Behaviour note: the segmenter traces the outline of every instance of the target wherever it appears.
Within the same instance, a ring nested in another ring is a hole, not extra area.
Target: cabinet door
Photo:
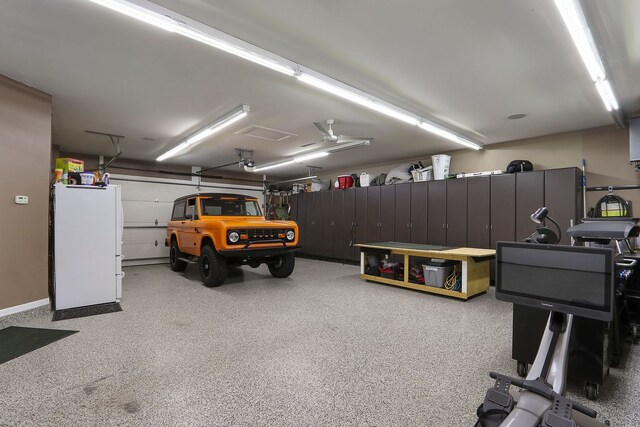
[[[327,192],[331,195],[332,200],[333,214],[332,225],[329,232],[332,234],[332,240],[331,257],[337,259],[347,259],[347,251],[349,247],[349,243],[350,237],[349,230],[345,223],[344,204],[344,192],[339,190]]]
[[[394,240],[398,242],[411,242],[411,237],[410,227],[411,219],[411,184],[397,184],[395,187],[395,221]]]
[[[395,237],[395,210],[396,202],[395,195],[396,185],[390,185],[388,186],[382,186],[378,187],[380,190],[380,241],[386,242],[387,241],[394,241]]]
[[[411,189],[410,212],[411,219],[410,222],[411,234],[410,239],[410,243],[427,244],[427,224],[428,202],[427,198],[428,190],[428,182],[417,182],[415,183],[409,184]]]
[[[491,248],[495,248],[496,241],[515,241],[515,200],[516,178],[515,174],[505,174],[503,175],[495,175],[491,177],[491,239]]]
[[[289,207],[290,205],[289,214],[289,219],[296,222],[298,221],[298,194],[292,194],[289,198]]]
[[[360,256],[360,251],[356,249],[353,245],[355,243],[356,223],[355,215],[356,209],[356,190],[352,188],[343,191],[344,208],[343,213],[343,224],[344,236],[347,237],[347,247],[345,250],[347,260],[358,261]]]
[[[325,191],[321,193],[322,222],[321,223],[322,235],[320,239],[319,250],[319,255],[325,257],[332,257],[332,253],[334,234],[334,223],[333,216],[334,218],[333,206],[332,191]]]
[[[530,215],[540,207],[544,206],[544,171],[538,171],[534,172],[526,172],[516,173],[516,231],[515,240],[519,241],[523,240],[534,232],[536,224],[530,219]]]
[[[367,219],[368,215],[367,208],[367,187],[363,188],[355,188],[355,243],[366,243],[370,242],[367,235]],[[355,251],[358,255],[359,258],[359,251]]]
[[[301,248],[299,252],[303,254],[307,254],[308,252],[307,244],[308,240],[307,231],[307,218],[306,214],[308,210],[308,205],[310,198],[308,193],[303,192],[297,195],[297,199],[298,201],[297,205],[298,207],[297,222],[299,230],[299,244]]]
[[[428,182],[427,225],[428,243],[432,245],[446,245],[446,180]]]
[[[311,245],[310,244],[311,255],[320,255],[323,236],[323,225],[322,192],[312,192],[312,210],[311,214],[312,220],[311,222],[312,226],[311,234],[313,239]]]
[[[476,177],[467,179],[467,246],[474,248],[490,248],[490,184],[490,177]]]
[[[467,244],[467,179],[465,178],[446,180],[446,224],[446,245],[456,247],[465,247]]]
[[[580,187],[581,174],[579,169],[575,168],[566,168],[545,171],[545,205],[549,210],[549,214],[560,226],[562,234],[561,244],[570,244],[570,239],[567,235],[566,231],[570,226],[572,220],[575,225],[583,217]],[[552,230],[556,231],[552,223],[548,222],[547,224]]]
[[[380,198],[381,196],[380,191],[381,187],[376,186],[366,188],[367,192],[367,239],[369,243],[374,242],[381,242],[380,233]]]

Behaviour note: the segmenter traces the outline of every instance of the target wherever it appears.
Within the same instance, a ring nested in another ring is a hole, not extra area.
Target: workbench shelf
[[[468,248],[448,248],[430,245],[422,245],[397,242],[375,242],[377,243],[357,244],[361,251],[361,279],[371,282],[375,282],[412,289],[424,292],[442,295],[465,300],[479,294],[485,293],[489,288],[489,260],[495,257],[495,250]],[[457,291],[409,282],[410,257],[433,258],[458,261],[461,265],[462,281],[461,290]],[[392,279],[366,274],[367,253],[380,253],[380,251],[394,255],[402,256],[404,260],[404,280]]]

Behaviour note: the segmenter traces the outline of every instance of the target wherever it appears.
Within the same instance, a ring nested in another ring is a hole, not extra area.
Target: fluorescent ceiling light
[[[416,125],[421,121],[414,116],[404,113],[398,108],[393,108],[369,97],[355,93],[355,89],[350,90],[331,83],[323,79],[317,78],[305,73],[302,73],[296,76],[298,80],[317,88],[355,103],[386,115],[393,118],[400,120],[411,125]]]
[[[554,0],[557,8],[568,30],[576,48],[605,106],[608,111],[618,110],[619,106],[607,77],[606,72],[583,11],[578,0]]]
[[[195,145],[206,138],[219,131],[229,126],[247,116],[251,108],[247,105],[241,105],[187,138],[177,146],[167,151],[155,160],[159,162],[176,155],[187,148]]]
[[[157,158],[156,161],[160,162],[168,158],[172,157],[176,155],[180,152],[188,147],[188,145],[186,141],[181,143],[177,146],[169,150]]]
[[[299,163],[318,158],[325,157],[329,155],[329,152],[323,151],[321,152],[313,153],[301,156],[296,157],[295,156],[294,161]]]
[[[345,150],[362,146],[370,145],[371,140],[367,139],[367,140],[358,141],[337,145],[330,149],[301,156],[295,157],[291,159],[269,164],[259,167],[253,169],[252,172],[258,172],[279,167],[300,163],[313,159],[328,156],[329,154]]]
[[[258,172],[271,169],[288,165],[296,163],[294,160],[287,160],[289,161],[285,161],[259,167],[253,169],[252,172]]]
[[[434,134],[438,135],[449,140],[460,144],[472,149],[477,150],[482,149],[482,145],[476,143],[468,140],[457,135],[447,130],[431,124],[426,122],[421,122],[418,126],[422,129]]]
[[[147,4],[151,7],[155,6],[148,2],[119,0],[88,0],[115,11],[170,32],[176,33],[199,42],[227,52],[260,65],[290,76],[294,75],[295,71],[293,67],[280,63],[275,55],[271,55],[267,52],[257,47],[241,41],[216,30],[208,31],[213,34],[208,34],[184,23],[183,19],[174,19],[166,15],[137,4]],[[232,39],[236,43],[226,41],[222,38]],[[273,60],[267,56],[274,56]]]
[[[579,4],[574,0],[554,0],[574,43],[593,81],[602,80],[606,78],[604,68],[582,10]]]
[[[178,24],[169,17],[154,13],[144,8],[130,2],[115,0],[88,0],[90,1],[115,11],[165,30],[174,33]]]

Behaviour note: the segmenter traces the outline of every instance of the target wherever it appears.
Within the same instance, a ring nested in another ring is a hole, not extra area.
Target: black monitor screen
[[[612,319],[613,278],[612,253],[610,249],[508,242],[498,242],[496,254],[497,265],[496,284],[496,298],[507,301],[565,313],[608,321]]]

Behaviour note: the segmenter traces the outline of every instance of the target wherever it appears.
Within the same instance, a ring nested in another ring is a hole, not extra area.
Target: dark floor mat
[[[107,304],[102,304],[90,306],[59,310],[54,311],[53,317],[53,321],[65,320],[70,319],[89,316],[111,313],[123,311],[119,303],[109,303]]]
[[[73,334],[79,331],[35,328],[18,327],[12,326],[4,329],[0,330],[0,364],[1,364],[47,345]]]

